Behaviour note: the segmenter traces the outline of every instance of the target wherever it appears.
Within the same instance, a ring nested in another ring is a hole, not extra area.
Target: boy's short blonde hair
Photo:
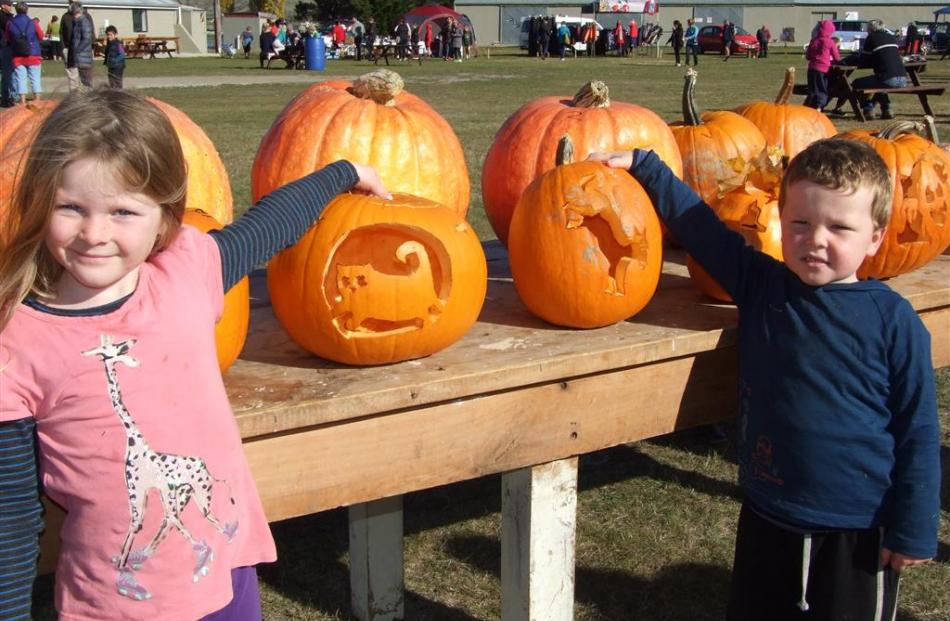
[[[877,229],[884,229],[889,222],[893,192],[892,180],[884,161],[868,144],[853,140],[831,138],[814,142],[791,160],[783,178],[779,204],[780,211],[783,207],[787,187],[794,182],[805,180],[833,190],[843,189],[851,193],[864,185],[873,191],[873,199],[870,207],[872,219]]]

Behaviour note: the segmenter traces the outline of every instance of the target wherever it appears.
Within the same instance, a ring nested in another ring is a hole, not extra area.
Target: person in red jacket
[[[625,40],[624,30],[622,22],[618,20],[614,29],[614,36],[616,48],[618,52],[618,55],[626,56],[628,52],[627,46]]]
[[[425,24],[424,36],[425,52],[427,56],[431,57],[432,53],[433,33],[431,22],[427,21]]]
[[[338,50],[345,44],[346,31],[341,22],[342,21],[337,20],[332,29],[331,34],[334,50]]]
[[[633,50],[638,47],[638,43],[639,31],[638,24],[636,20],[631,20],[629,24],[628,31],[628,35],[627,42],[630,49]]]

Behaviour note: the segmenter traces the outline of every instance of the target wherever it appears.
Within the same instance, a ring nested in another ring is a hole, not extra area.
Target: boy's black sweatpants
[[[742,505],[737,532],[730,598],[727,621],[879,621],[890,621],[895,619],[899,580],[899,575],[889,568],[880,570],[881,529],[852,530],[805,534],[784,529],[756,513],[746,502]]]

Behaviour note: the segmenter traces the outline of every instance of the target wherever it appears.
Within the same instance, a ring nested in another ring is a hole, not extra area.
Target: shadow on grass
[[[669,566],[659,571],[653,579],[647,580],[625,572],[596,567],[578,566],[575,571],[575,601],[590,610],[589,618],[616,620],[625,619],[678,620],[723,619],[729,584],[729,572],[723,568],[704,564],[688,563]],[[496,538],[477,536],[461,536],[449,539],[446,548],[449,554],[481,571],[492,574],[500,581],[500,544]]]

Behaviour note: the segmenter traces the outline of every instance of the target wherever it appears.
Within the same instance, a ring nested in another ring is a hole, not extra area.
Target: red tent
[[[474,40],[474,29],[469,19],[466,15],[459,13],[450,8],[440,5],[434,3],[430,3],[416,8],[406,13],[403,17],[412,28],[416,29],[428,22],[433,22],[433,30],[437,33],[446,27],[449,18],[453,18],[460,22],[465,28],[470,30],[473,34]]]

